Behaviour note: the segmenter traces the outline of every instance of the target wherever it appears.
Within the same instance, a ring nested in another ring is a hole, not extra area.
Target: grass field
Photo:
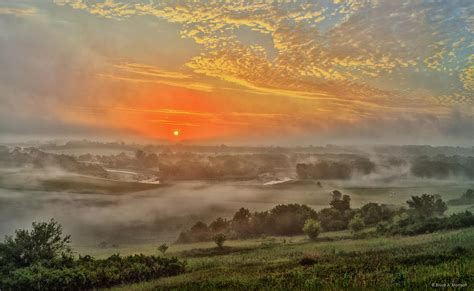
[[[19,191],[37,191],[60,192],[65,192],[91,194],[125,194],[159,188],[164,186],[164,185],[114,180],[76,174],[67,173],[55,174],[45,174],[40,171],[20,172],[0,171],[0,188]]]
[[[211,243],[205,243],[171,246],[169,256],[176,255],[188,261],[188,272],[182,275],[163,279],[118,287],[113,290],[188,290],[203,289],[248,290],[266,289],[285,290],[315,290],[367,289],[388,290],[403,289],[407,290],[420,289],[431,289],[432,284],[455,284],[468,290],[472,290],[474,279],[474,228],[408,237],[377,237],[362,239],[351,238],[347,231],[323,234],[320,242],[309,242],[303,237],[283,238],[269,238],[254,240],[230,241],[226,243],[227,248],[221,251],[216,250]],[[335,241],[323,241],[329,237]]]

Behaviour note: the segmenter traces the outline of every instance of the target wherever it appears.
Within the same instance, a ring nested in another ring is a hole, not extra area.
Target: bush
[[[181,262],[176,258],[163,258],[152,256],[136,255],[124,257],[118,255],[114,255],[104,260],[76,260],[73,265],[69,267],[59,268],[48,267],[41,264],[36,264],[26,267],[15,269],[0,277],[0,289],[5,290],[80,290],[111,287],[112,285],[131,283],[154,279],[166,276],[170,276],[177,275],[185,271],[185,262]]]
[[[225,235],[221,233],[222,234],[218,234],[213,237],[213,240],[219,248],[222,248],[224,243],[226,240],[227,239]]]
[[[305,223],[303,229],[304,233],[308,236],[310,240],[316,240],[319,235],[321,231],[321,227],[319,222],[317,220],[313,219],[307,219]]]
[[[356,233],[360,231],[364,228],[364,223],[360,217],[356,216],[349,222],[349,229],[354,233]]]
[[[7,236],[5,242],[0,244],[0,290],[80,290],[110,287],[117,284],[130,283],[180,274],[185,271],[186,262],[180,261],[176,258],[164,258],[152,256],[137,255],[122,257],[117,254],[102,260],[96,260],[90,256],[86,256],[75,259],[71,256],[72,251],[69,246],[70,236],[62,234],[62,227],[55,220],[45,223],[34,223],[31,231],[17,229],[15,237]]]
[[[391,225],[386,229],[386,233],[395,234],[410,235],[414,235],[426,233],[431,233],[437,231],[444,230],[457,229],[461,228],[474,226],[474,216],[471,212],[467,211],[466,212],[454,214],[448,217],[434,217],[427,219],[418,220],[410,216],[404,215],[407,217]]]
[[[159,251],[164,255],[167,250],[169,247],[167,244],[161,244],[158,248]]]

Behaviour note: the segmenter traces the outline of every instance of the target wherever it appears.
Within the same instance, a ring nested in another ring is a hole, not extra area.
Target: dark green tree
[[[441,216],[447,210],[447,206],[445,202],[440,198],[438,198],[433,195],[425,194],[419,196],[412,196],[410,200],[406,201],[410,209],[418,216],[422,218],[429,218],[435,216]]]
[[[245,208],[240,208],[234,215],[232,221],[232,227],[233,229],[239,236],[244,237],[249,236],[251,233],[250,224],[251,214],[249,210]]]
[[[335,190],[332,193],[332,197],[333,197],[330,203],[331,206],[335,209],[341,212],[343,212],[347,210],[350,210],[350,196],[346,195],[342,195],[341,191]]]
[[[72,256],[72,251],[70,245],[70,235],[63,235],[62,226],[52,218],[49,222],[32,222],[32,230],[27,230],[21,229],[15,231],[15,236],[6,236],[5,241],[0,244],[0,265],[10,265],[16,267],[24,267],[29,266],[35,263],[47,263],[59,258]]]

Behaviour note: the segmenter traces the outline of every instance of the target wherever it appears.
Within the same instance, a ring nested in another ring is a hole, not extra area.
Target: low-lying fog
[[[230,218],[235,211],[242,207],[248,208],[252,211],[269,209],[279,203],[303,203],[319,209],[327,206],[330,199],[329,193],[335,188],[351,196],[353,208],[370,201],[402,205],[411,196],[424,193],[439,194],[445,199],[457,197],[469,187],[473,187],[472,181],[439,181],[416,179],[391,184],[403,186],[389,186],[371,181],[322,181],[322,188],[313,183],[301,183],[264,186],[258,181],[209,183],[196,181],[192,182],[177,182],[171,185],[134,193],[123,193],[119,195],[103,194],[93,194],[0,189],[0,235],[11,234],[18,228],[28,228],[32,221],[44,221],[53,218],[62,224],[66,232],[72,234],[74,245],[96,245],[104,241],[110,244],[126,244],[152,242],[173,242],[179,232],[198,220],[209,221],[221,216]]]
[[[33,221],[44,221],[53,218],[62,224],[76,246],[96,246],[105,241],[108,245],[121,245],[152,242],[173,242],[181,231],[186,229],[199,220],[209,223],[219,216],[230,219],[239,208],[244,207],[252,211],[268,210],[279,204],[297,203],[309,205],[317,210],[328,207],[331,191],[338,190],[351,196],[351,207],[356,208],[368,202],[402,205],[413,195],[438,194],[445,200],[457,198],[469,188],[474,188],[474,148],[415,146],[373,148],[374,153],[364,152],[356,148],[330,146],[286,149],[276,148],[261,148],[176,146],[172,147],[128,145],[121,143],[104,143],[81,141],[61,145],[49,144],[38,147],[16,147],[0,146],[0,236],[11,234],[18,228],[28,228]],[[88,149],[75,155],[57,153],[78,149]],[[463,209],[450,207],[448,212]]]

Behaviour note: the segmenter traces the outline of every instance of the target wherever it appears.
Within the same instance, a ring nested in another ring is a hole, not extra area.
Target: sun
[[[179,136],[180,134],[180,132],[178,130],[174,130],[173,135],[175,136]]]

